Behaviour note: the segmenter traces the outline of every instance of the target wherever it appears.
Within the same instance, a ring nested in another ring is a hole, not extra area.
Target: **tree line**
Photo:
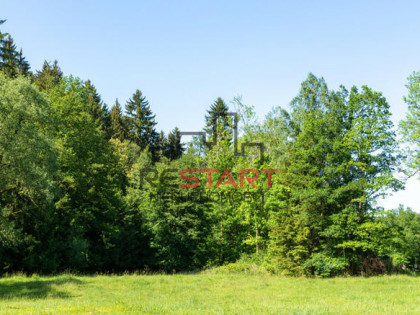
[[[212,145],[197,137],[187,144],[182,143],[178,127],[167,135],[156,130],[156,118],[145,95],[137,89],[123,107],[118,101],[109,109],[90,80],[85,81],[62,72],[57,61],[44,63],[41,69],[33,72],[10,35],[0,32],[0,273],[20,271],[48,273],[69,270],[84,272],[115,272],[141,270],[187,271],[232,263],[245,255],[258,259],[268,271],[294,275],[374,274],[395,272],[405,265],[411,268],[420,261],[420,218],[413,210],[402,207],[387,212],[375,202],[388,191],[403,189],[405,183],[396,177],[397,172],[416,177],[420,162],[420,71],[409,76],[405,100],[410,110],[398,129],[404,145],[397,141],[397,131],[392,122],[388,103],[382,94],[366,86],[330,90],[324,80],[310,73],[288,108],[276,107],[260,123],[253,107],[244,105],[240,98],[235,98],[232,105],[238,114],[241,128],[238,144],[259,142],[264,144],[264,156],[256,147],[246,147],[246,155],[233,155],[233,123],[228,104],[219,98],[208,108],[205,129]],[[261,184],[246,182],[240,189],[228,183],[207,185],[210,172],[196,172],[202,184],[192,190],[180,187],[186,182],[179,176],[167,177],[168,170],[203,169],[229,170],[237,183],[243,169],[276,169],[271,186],[266,185],[268,173],[260,172]],[[260,198],[244,197],[234,201],[212,195],[233,194],[239,191]],[[158,175],[144,182],[151,170]],[[200,194],[200,198],[188,198],[191,193]]]

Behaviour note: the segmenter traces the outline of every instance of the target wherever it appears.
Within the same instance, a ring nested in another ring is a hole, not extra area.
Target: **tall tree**
[[[96,88],[89,79],[84,84],[85,87],[84,92],[84,96],[89,106],[89,114],[93,117],[96,126],[100,128],[105,134],[109,139],[111,120],[110,115],[107,106],[102,101],[101,97],[98,92]]]
[[[143,151],[147,146],[152,154],[154,160],[157,160],[158,141],[159,135],[155,129],[156,122],[155,117],[150,108],[149,102],[145,98],[140,90],[136,90],[131,99],[128,100],[126,104],[126,117],[128,128],[132,139]]]
[[[166,136],[163,130],[162,132],[162,129],[159,135],[158,144],[158,149],[159,155],[167,157],[168,143],[168,141]]]
[[[407,158],[406,162],[411,170],[409,176],[419,173],[420,167],[420,70],[412,74],[408,79],[408,83],[406,86],[408,90],[408,95],[404,99],[404,100],[408,106],[408,112],[404,120],[400,124],[400,129],[402,133],[404,142],[407,146],[405,154],[406,154]]]
[[[119,104],[118,99],[117,98],[113,107],[112,106],[110,113],[111,127],[111,138],[118,139],[121,141],[123,141],[128,138],[128,131],[125,125],[124,120],[122,114],[120,103]]]
[[[7,76],[11,78],[15,77],[18,73],[18,53],[12,37],[9,34],[6,38],[1,41],[0,50],[0,68],[3,73]]]
[[[19,74],[24,75],[30,75],[30,66],[28,62],[23,55],[22,49],[18,52],[12,38],[9,34],[0,32],[0,68],[7,77],[13,78]],[[7,20],[0,20],[0,25],[1,25]]]
[[[279,176],[282,187],[274,189],[277,202],[271,202],[272,221],[271,236],[272,243],[270,250],[277,267],[285,272],[294,273],[303,273],[302,265],[311,255],[311,251],[320,246],[320,240],[317,236],[325,223],[325,219],[333,209],[329,207],[327,197],[330,192],[329,188],[325,184],[325,178],[320,171],[325,167],[328,154],[331,150],[331,145],[326,139],[327,130],[326,111],[329,101],[329,92],[323,79],[310,74],[302,84],[299,93],[293,100],[291,104],[292,112],[290,116],[280,112],[281,116],[277,118],[277,130],[288,133],[286,136],[278,135],[277,138],[286,139],[289,143],[285,152],[281,142],[279,150],[288,158],[280,157],[274,165],[280,172]],[[289,134],[289,129],[280,127],[292,124],[287,120],[293,120],[298,132]]]
[[[40,90],[48,92],[59,84],[61,79],[63,78],[63,73],[60,68],[56,59],[52,64],[50,62],[44,61],[43,65],[41,70],[37,70],[34,76],[34,81]]]
[[[91,105],[86,97],[86,88],[83,81],[70,77],[62,79],[59,85],[49,93],[52,104],[60,119],[57,123],[57,145],[59,153],[60,172],[58,179],[62,193],[56,204],[60,225],[60,237],[65,241],[61,242],[60,258],[65,266],[82,270],[100,270],[106,269],[115,262],[112,250],[118,237],[117,215],[122,206],[122,196],[118,188],[124,185],[118,181],[123,181],[121,160],[111,142],[106,140],[96,124],[91,112]]]
[[[2,270],[50,271],[55,269],[57,264],[54,253],[57,244],[53,242],[54,231],[53,208],[53,201],[57,194],[57,188],[54,182],[57,169],[57,152],[54,146],[52,118],[55,114],[48,101],[26,78],[6,79],[4,75],[0,75],[0,231],[0,262]]]
[[[167,141],[167,146],[166,144],[167,149],[165,150],[166,154],[166,155],[170,160],[174,160],[180,158],[184,150],[181,143],[181,137],[179,129],[176,127],[174,130],[169,133]]]
[[[155,169],[159,174],[155,185],[144,185],[143,190],[135,194],[140,196],[141,206],[136,210],[144,215],[146,224],[151,234],[151,246],[155,252],[156,265],[161,269],[168,271],[195,270],[201,268],[208,262],[212,252],[211,231],[211,225],[212,217],[210,204],[204,194],[203,186],[197,188],[195,192],[204,197],[200,200],[194,201],[188,198],[189,191],[181,187],[181,181],[179,177],[174,177],[169,173],[164,176],[164,172],[173,169],[177,170],[195,167],[195,159],[185,155],[179,159],[166,164],[167,163],[156,163]],[[151,158],[147,169],[151,170]]]
[[[228,115],[229,109],[226,103],[219,97],[210,107],[205,118],[206,122],[206,131],[209,133],[211,141],[215,143],[219,140],[230,140],[231,138],[229,133],[231,126],[231,120]]]
[[[23,55],[22,50],[21,48],[17,57],[17,69],[20,75],[26,75],[30,74],[30,67],[29,63]]]
[[[327,257],[336,265],[344,267],[350,264],[351,272],[359,272],[363,259],[370,255],[374,257],[379,255],[372,239],[363,237],[367,230],[375,234],[379,227],[371,224],[375,213],[374,200],[389,188],[398,189],[401,184],[392,177],[396,159],[395,155],[396,145],[388,104],[383,96],[365,86],[360,93],[354,86],[349,94],[343,87],[337,94],[329,91],[323,79],[319,79],[310,74],[307,80],[303,82],[299,95],[291,102],[292,112],[289,118],[284,115],[286,121],[282,122],[282,126],[293,126],[282,130],[289,132],[285,138],[289,142],[286,151],[282,148],[283,155],[278,161],[280,183],[287,188],[286,198],[280,201],[281,207],[273,212],[272,249],[280,269],[296,272],[314,272],[319,266],[318,262]]]

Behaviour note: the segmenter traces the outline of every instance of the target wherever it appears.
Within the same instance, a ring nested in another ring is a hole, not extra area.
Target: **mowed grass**
[[[86,313],[99,314],[103,313],[168,314],[306,314],[320,313],[351,314],[367,313],[372,314],[396,313],[407,314],[420,313],[420,277],[396,276],[341,278],[324,279],[290,278],[267,275],[199,273],[201,274],[151,275],[116,275],[82,276],[64,275],[53,277],[31,276],[33,277],[15,276],[0,279],[0,314],[47,314]]]

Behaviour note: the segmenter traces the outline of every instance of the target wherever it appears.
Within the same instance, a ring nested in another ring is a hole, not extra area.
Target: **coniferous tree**
[[[155,117],[150,108],[149,102],[145,98],[140,90],[136,90],[131,99],[127,100],[126,106],[127,124],[131,139],[133,141],[143,150],[148,146],[154,160],[157,160],[158,142],[159,135],[154,128],[156,124]]]
[[[206,122],[206,131],[209,133],[211,141],[214,143],[220,140],[230,140],[231,137],[228,135],[230,128],[231,124],[231,120],[228,115],[229,109],[225,102],[219,97],[210,107],[205,118]]]
[[[60,68],[56,59],[51,65],[48,61],[44,61],[43,65],[41,70],[37,70],[34,76],[34,81],[35,83],[41,91],[49,92],[50,90],[58,85],[63,77],[63,73]]]
[[[22,53],[22,49],[21,48],[17,57],[17,67],[19,74],[23,75],[27,75],[30,74],[30,66],[28,62]]]
[[[180,158],[184,150],[181,143],[181,137],[179,129],[176,127],[174,130],[169,133],[166,147],[168,148],[164,151],[166,151],[166,155],[169,159],[174,160]]]
[[[206,129],[215,145],[209,150],[184,154],[179,129],[175,128],[166,136],[164,132],[157,133],[155,118],[145,97],[138,89],[127,103],[127,116],[123,116],[118,99],[110,112],[91,82],[64,77],[56,61],[52,64],[46,62],[33,78],[42,93],[24,76],[30,74],[30,66],[9,35],[0,32],[0,197],[0,271],[53,272],[68,269],[90,272],[136,270],[147,267],[166,270],[191,270],[219,263],[234,262],[243,254],[268,251],[270,267],[286,273],[328,276],[341,273],[360,274],[374,269],[384,272],[387,261],[397,268],[414,266],[420,259],[420,217],[410,209],[386,212],[376,206],[374,201],[388,189],[398,190],[402,186],[393,176],[398,159],[389,106],[382,94],[365,87],[330,91],[323,79],[310,74],[291,104],[290,112],[281,109],[273,112],[262,126],[255,122],[249,108],[245,108],[245,120],[254,122],[244,128],[246,134],[239,139],[242,143],[263,139],[268,159],[256,159],[251,153],[238,157],[232,155],[230,145],[232,124],[228,106],[219,97],[207,112]],[[206,184],[209,177],[203,171],[193,172],[202,182],[195,190],[201,197],[197,200],[181,185],[186,183],[179,176],[171,177],[173,170],[197,168],[231,170],[277,168],[278,172],[270,190],[259,182],[257,187],[245,182],[247,192],[263,192],[267,198],[236,202],[228,197],[215,200],[205,193],[219,192],[235,194],[237,187],[225,182],[215,190],[215,177],[209,188]],[[410,111],[401,125],[402,134],[408,143],[408,166],[417,173],[420,165],[420,73],[415,73],[409,78],[407,102]],[[172,198],[156,198],[162,193]]]
[[[23,55],[22,49],[18,52],[12,38],[9,34],[0,32],[0,68],[5,75],[11,78],[15,77],[19,74],[26,75],[30,74],[29,70],[30,66],[28,62]],[[7,20],[0,20],[0,25],[1,25]]]
[[[161,131],[159,135],[158,143],[158,147],[159,155],[167,157],[168,143],[168,141],[164,132],[165,131]]]
[[[2,56],[4,40],[9,34],[8,33],[4,33],[0,31],[0,68],[1,70],[1,66],[3,61]],[[0,25],[4,24],[7,21],[5,20],[0,20]]]
[[[0,54],[0,69],[6,76],[11,78],[15,77],[18,73],[18,53],[12,37],[9,34],[6,38],[1,41]]]
[[[96,125],[103,131],[104,131],[107,136],[107,138],[110,133],[110,125],[111,123],[109,113],[106,104],[103,103],[101,97],[97,91],[96,87],[92,84],[90,80],[85,81],[85,91],[84,95],[86,98],[89,105],[89,112],[91,116],[92,116],[94,120]]]
[[[118,101],[118,99],[116,99],[115,103],[110,112],[111,128],[111,138],[118,139],[122,141],[126,140],[128,137],[128,132],[126,126],[125,126],[122,114],[121,107]]]
[[[137,208],[140,215],[144,216],[146,229],[151,235],[150,245],[154,251],[157,266],[161,269],[168,271],[194,270],[203,267],[209,260],[213,252],[213,245],[210,239],[212,233],[211,229],[212,221],[211,207],[208,199],[204,195],[204,186],[197,187],[196,192],[204,197],[198,202],[192,202],[188,197],[189,191],[181,187],[180,178],[169,175],[163,176],[163,172],[170,169],[183,169],[194,168],[196,162],[194,156],[185,156],[168,164],[162,163],[156,163],[155,169],[160,173],[157,179],[157,185],[144,184],[143,189],[136,193],[142,208]],[[159,199],[155,197],[163,193],[175,197]],[[152,166],[150,157],[146,169],[150,169]],[[140,178],[139,175],[133,178]]]

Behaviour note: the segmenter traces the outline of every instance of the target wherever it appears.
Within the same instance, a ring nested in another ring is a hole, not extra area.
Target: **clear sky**
[[[123,104],[137,88],[146,95],[157,118],[159,128],[166,132],[177,126],[182,130],[198,130],[203,127],[205,111],[219,95],[227,101],[242,94],[244,103],[255,106],[261,118],[274,106],[286,106],[297,93],[300,85],[309,72],[324,77],[331,89],[336,89],[341,84],[348,86],[365,84],[383,93],[390,103],[395,124],[405,115],[407,108],[402,99],[406,92],[406,77],[415,70],[420,70],[420,1],[219,1],[109,1],[105,0],[63,1],[0,1],[0,18],[8,20],[1,29],[12,34],[18,47],[22,48],[33,69],[39,69],[44,61],[57,59],[64,73],[91,80],[107,104],[112,105],[116,98]],[[420,212],[420,181],[410,180],[406,191],[398,193],[381,203],[388,209],[403,203]]]

